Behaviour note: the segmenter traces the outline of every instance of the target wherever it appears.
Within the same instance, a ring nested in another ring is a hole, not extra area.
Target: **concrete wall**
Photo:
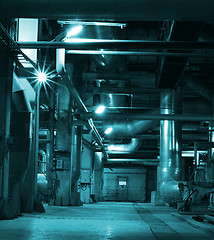
[[[104,179],[103,172],[103,168],[102,153],[100,152],[95,152],[94,155],[94,165],[93,170],[92,187],[92,194],[94,194],[97,201],[102,201],[103,199],[103,183]]]
[[[110,169],[105,168],[107,169],[104,169],[104,198],[105,200],[114,201],[145,201],[146,197],[146,171],[144,168],[138,169],[118,169],[114,168],[110,170]]]
[[[146,177],[146,201],[149,202],[151,201],[151,193],[152,191],[156,191],[157,189],[157,168],[155,167],[148,167],[146,171],[147,172]]]

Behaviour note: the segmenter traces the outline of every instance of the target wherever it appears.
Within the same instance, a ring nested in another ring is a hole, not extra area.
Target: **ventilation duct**
[[[158,172],[158,186],[161,193],[163,199],[170,204],[180,195],[178,185],[181,178],[181,133],[182,127],[180,122],[164,120],[160,120],[160,162]],[[179,93],[172,90],[164,89],[166,90],[162,90],[160,104],[162,114],[174,114],[179,112]]]
[[[13,111],[16,112],[30,112],[32,111],[29,100],[27,94],[22,85],[20,82],[19,78],[14,74],[13,81],[13,92],[12,97]]]
[[[0,6],[0,14],[2,18],[16,18],[21,17],[28,18],[49,18],[58,19],[62,18],[65,19],[74,18],[72,19],[101,20],[105,19],[110,20],[116,20],[143,21],[147,20],[154,21],[175,20],[182,21],[214,21],[214,16],[213,14],[214,4],[213,0],[187,0],[172,1],[168,0],[131,0],[113,0],[103,1],[95,0],[89,1],[81,0],[77,1],[69,0],[60,0],[62,1],[54,0],[53,1],[47,0],[24,0],[20,1],[14,0],[8,0],[6,1],[1,1]]]
[[[144,120],[140,121],[141,120],[137,121],[137,120],[135,121],[129,121],[113,122],[110,124],[105,124],[104,122],[104,125],[106,129],[110,127],[113,129],[111,135],[123,136],[127,136],[132,137],[140,134],[159,124],[159,121]]]
[[[107,153],[110,154],[128,154],[134,151],[140,146],[141,142],[140,140],[136,138],[132,138],[129,144],[120,144],[110,145],[106,148],[108,149]]]
[[[30,163],[31,150],[32,138],[30,134],[32,130],[31,129],[31,107],[26,92],[20,82],[19,78],[14,74],[13,83],[12,103],[11,126],[11,136],[15,142],[11,146],[10,157],[9,194],[12,201],[15,212],[21,212],[21,205],[25,205],[26,202],[29,202],[30,196],[29,196],[31,191],[28,188],[25,193],[25,185],[26,181],[30,182],[29,179],[26,180],[27,173],[29,169]],[[32,189],[32,184],[30,188]],[[30,211],[33,209],[29,209]]]

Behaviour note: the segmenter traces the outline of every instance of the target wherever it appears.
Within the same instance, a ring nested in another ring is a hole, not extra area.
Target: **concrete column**
[[[10,149],[9,145],[10,137],[10,122],[11,108],[12,86],[12,79],[13,65],[13,61],[9,52],[8,48],[0,41],[0,124],[0,180],[0,199],[3,199],[0,202],[0,217],[5,218],[10,217],[6,214],[5,216],[5,205],[8,200],[8,195],[9,173],[9,161]]]
[[[177,181],[181,179],[181,139],[182,127],[180,122],[164,120],[160,120],[160,163],[158,171],[158,189],[162,192],[162,196],[164,195],[165,200],[171,201],[169,200],[175,197],[175,191],[177,191]],[[168,89],[164,89],[161,94],[160,105],[161,110],[160,111],[161,114],[174,114],[179,113],[180,109],[179,110],[180,105],[179,98],[179,93],[174,90]]]

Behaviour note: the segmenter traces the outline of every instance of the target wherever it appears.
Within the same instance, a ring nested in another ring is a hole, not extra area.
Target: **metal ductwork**
[[[179,196],[180,192],[179,191],[178,184],[181,179],[181,130],[182,128],[181,123],[175,121],[161,120],[160,123],[160,162],[158,172],[158,186],[161,193],[163,199],[167,202],[171,204],[175,198]],[[174,90],[164,89],[161,94],[160,106],[161,110],[160,110],[162,114],[173,114],[179,111],[179,93]]]
[[[62,1],[54,0],[9,0],[0,2],[0,14],[2,18],[15,18],[19,17],[40,18],[71,18],[76,19],[99,20],[103,19],[110,20],[118,20],[143,21],[147,20],[154,21],[175,20],[180,21],[214,21],[214,16],[213,14],[214,4],[213,0],[178,0],[174,1],[166,0],[122,0],[115,0],[103,1],[95,0],[89,1],[81,0],[77,1],[71,0],[60,0]]]
[[[130,142],[131,143],[126,144],[122,144],[108,145],[107,149],[108,149],[107,153],[110,154],[121,154],[121,153],[125,154],[129,154],[134,151],[140,146],[141,142],[140,140],[136,138],[132,138]]]
[[[12,104],[11,123],[11,127],[10,129],[11,133],[11,137],[14,142],[11,146],[10,156],[9,193],[10,198],[12,201],[15,212],[20,212],[24,209],[25,211],[27,207],[25,204],[27,202],[29,202],[30,198],[29,193],[32,191],[28,189],[26,190],[26,183],[32,181],[32,178],[28,178],[29,169],[33,173],[30,168],[32,151],[31,153],[32,136],[29,134],[32,132],[32,128],[31,121],[32,121],[31,114],[31,108],[29,100],[26,95],[26,92],[24,88],[21,84],[19,79],[14,73],[13,82]],[[20,208],[23,206],[23,209]],[[30,188],[32,189],[32,185]]]
[[[155,125],[159,125],[159,121],[155,120],[136,120],[130,121],[126,120],[128,121],[122,121],[118,122],[118,121],[113,122],[110,124],[106,124],[106,126],[104,122],[104,125],[106,128],[111,127],[113,130],[111,134],[112,135],[126,136],[130,136],[131,137],[142,133],[148,130]],[[154,112],[151,114],[155,114]]]
[[[12,97],[13,111],[16,112],[31,112],[32,110],[30,104],[30,103],[27,97],[26,92],[22,86],[18,77],[14,74],[13,81],[13,92]]]

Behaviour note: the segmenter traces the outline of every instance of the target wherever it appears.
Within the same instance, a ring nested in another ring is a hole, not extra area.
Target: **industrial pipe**
[[[82,127],[73,126],[72,129],[72,136],[71,153],[71,167],[72,171],[71,180],[71,186],[73,187],[77,182],[80,176],[80,168],[81,160],[82,142]]]
[[[212,115],[207,115],[181,114],[155,114],[151,115],[139,113],[107,113],[104,115],[97,116],[93,116],[93,118],[98,120],[101,119],[105,119],[124,120],[166,120],[185,121],[214,121],[214,116]],[[88,113],[80,115],[84,118],[91,117],[91,113]]]
[[[141,142],[140,140],[136,138],[132,138],[130,142],[131,143],[125,144],[116,144],[108,145],[107,149],[109,149],[106,151],[110,154],[122,154],[120,153],[126,154],[126,153],[128,154],[134,151],[139,147]]]
[[[73,38],[68,42],[55,41],[55,42],[46,41],[28,42],[17,42],[21,49],[28,49],[55,48],[59,49],[60,48],[74,50],[89,50],[106,49],[111,50],[118,49],[116,50],[138,49],[147,49],[145,50],[152,49],[171,49],[178,50],[201,49],[214,49],[214,42],[209,42],[201,41],[203,42],[185,41],[154,41],[136,40],[132,40],[98,39],[77,39]],[[103,50],[99,50],[99,52],[101,55]]]
[[[161,193],[163,199],[170,204],[177,198],[180,194],[178,186],[178,181],[181,180],[181,137],[182,127],[180,123],[175,121],[161,120],[160,123],[160,162],[158,170],[158,187]],[[179,112],[179,92],[172,90],[168,89],[164,89],[161,94],[160,105],[161,113],[168,114],[173,114]]]
[[[16,18],[20,17],[27,18],[42,18],[65,19],[97,20],[114,20],[116,19],[122,21],[162,21],[166,20],[189,21],[213,21],[214,19],[213,8],[214,10],[214,4],[213,0],[178,0],[174,1],[166,0],[112,0],[105,1],[93,0],[89,1],[81,0],[77,1],[71,0],[60,0],[62,1],[54,0],[9,0],[0,2],[0,12],[1,18]]]

